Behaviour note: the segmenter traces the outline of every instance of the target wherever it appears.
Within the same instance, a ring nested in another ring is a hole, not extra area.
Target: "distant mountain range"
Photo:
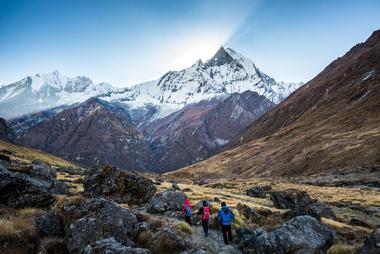
[[[71,79],[57,71],[46,74],[38,74],[34,76],[29,76],[17,82],[0,87],[0,116],[9,119],[23,116],[27,114],[45,110],[60,106],[83,102],[92,97],[97,97],[109,102],[118,102],[126,104],[129,109],[134,111],[133,117],[138,118],[147,111],[151,112],[154,107],[155,113],[150,116],[149,121],[164,117],[176,111],[189,104],[220,96],[225,97],[234,93],[241,93],[245,91],[254,91],[264,96],[274,103],[279,103],[303,83],[291,83],[277,82],[259,70],[251,60],[229,48],[225,49],[221,47],[215,55],[204,64],[200,60],[190,67],[179,71],[171,71],[163,75],[160,79],[140,84],[127,88],[116,88],[107,83],[94,84],[88,77],[80,76]]]
[[[175,172],[176,176],[186,178],[219,177],[233,178],[237,177],[245,179],[257,177],[296,177],[307,176],[311,179],[317,178],[326,183],[346,178],[358,185],[362,181],[371,184],[380,180],[380,52],[380,30],[373,33],[366,41],[355,46],[342,57],[338,58],[329,65],[317,76],[293,93],[284,101],[252,123],[223,148],[224,151],[208,159]]]
[[[190,67],[179,71],[170,71],[157,80],[136,85],[129,88],[116,88],[107,83],[95,84],[87,77],[68,78],[57,71],[47,74],[40,74],[0,88],[0,115],[11,120],[9,124],[13,129],[19,143],[46,151],[89,166],[94,166],[106,163],[129,169],[145,169],[157,171],[167,171],[177,169],[207,158],[215,153],[255,120],[285,98],[303,83],[277,82],[259,70],[252,61],[231,49],[222,47],[211,59],[202,64],[200,60]]]

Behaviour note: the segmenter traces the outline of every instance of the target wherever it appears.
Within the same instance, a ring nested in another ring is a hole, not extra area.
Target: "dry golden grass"
[[[181,231],[189,234],[193,234],[191,233],[193,232],[191,226],[189,225],[185,222],[180,222],[176,224],[176,227]]]
[[[327,253],[330,254],[352,254],[356,253],[357,248],[358,247],[344,244],[335,244],[329,249]]]
[[[18,209],[16,212],[16,217],[27,218],[31,218],[38,214],[42,212],[42,210],[37,208],[25,208],[21,209]]]
[[[56,195],[56,202],[55,204],[56,208],[62,209],[64,206],[69,205],[74,205],[79,204],[83,202],[84,202],[84,198],[82,195],[78,194],[73,196],[60,195]]]
[[[337,234],[337,241],[341,246],[334,247],[331,251],[339,252],[343,245],[346,250],[351,250],[362,244],[366,236],[371,233],[371,229],[357,226],[349,225],[351,218],[359,219],[373,225],[377,225],[379,217],[373,215],[369,215],[357,209],[353,209],[348,205],[355,204],[362,207],[373,206],[379,206],[379,197],[378,192],[368,189],[337,187],[329,187],[315,186],[304,184],[300,184],[277,180],[273,181],[266,179],[251,179],[247,181],[237,179],[232,181],[220,180],[209,180],[209,184],[201,186],[192,184],[189,180],[178,183],[180,189],[189,188],[193,191],[185,193],[189,198],[192,205],[196,204],[200,201],[205,199],[211,201],[211,209],[213,213],[217,213],[220,208],[220,202],[224,201],[232,208],[236,217],[234,228],[241,226],[253,229],[258,227],[262,227],[269,232],[277,228],[283,223],[286,216],[287,210],[279,209],[274,208],[269,196],[265,198],[253,198],[246,195],[246,189],[253,186],[271,185],[273,191],[279,191],[292,188],[303,190],[307,192],[314,199],[332,205],[333,212],[336,214],[337,220],[322,218],[322,222],[336,230]],[[253,208],[259,209],[263,208],[271,210],[273,214],[263,218],[258,221],[247,219],[237,210],[237,203],[241,203]],[[165,181],[158,187],[158,191],[163,191],[172,186],[171,183]],[[211,188],[215,186],[221,186],[221,188]],[[356,240],[351,242],[352,236]],[[214,198],[219,201],[216,202]]]
[[[57,179],[60,180],[67,181],[69,184],[69,186],[74,193],[80,193],[84,191],[83,184],[78,182],[84,179],[84,176],[80,175],[71,175],[67,173],[63,172],[57,172]]]
[[[7,236],[16,236],[21,235],[26,232],[32,232],[35,230],[31,220],[29,219],[19,218],[15,217],[17,218],[1,218],[0,221],[0,237]]]
[[[34,160],[39,160],[49,164],[56,167],[68,167],[79,168],[76,165],[63,159],[47,153],[34,149],[19,146],[0,140],[0,149],[4,149],[9,150],[15,153],[15,154],[10,156],[12,159],[17,160],[24,163],[30,163]]]
[[[360,231],[367,235],[371,234],[372,230],[373,229],[364,228],[366,227],[354,226],[350,225],[340,222],[330,219],[325,218],[321,218],[321,222],[324,224],[329,226],[337,231],[346,230],[348,230],[352,232],[356,232]]]

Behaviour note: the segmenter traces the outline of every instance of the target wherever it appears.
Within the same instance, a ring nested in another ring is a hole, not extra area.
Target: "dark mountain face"
[[[21,143],[30,147],[40,149],[63,157],[76,162],[91,166],[100,165],[107,163],[123,168],[134,169],[150,169],[150,152],[148,144],[143,135],[130,121],[126,113],[113,105],[110,105],[97,99],[91,99],[80,105],[61,112],[57,114],[53,117],[35,126],[25,135],[20,138]]]
[[[13,121],[13,126],[18,126],[19,142],[26,146],[40,149],[89,166],[94,166],[106,163],[127,169],[143,169],[163,172],[180,168],[209,157],[216,152],[224,145],[253,121],[274,106],[272,102],[254,92],[247,91],[241,94],[234,94],[226,98],[216,98],[189,105],[183,109],[168,116],[150,123],[143,120],[145,114],[150,114],[150,109],[145,112],[136,112],[118,103],[108,103],[99,99],[91,99],[82,104],[66,109],[60,112],[43,112]]]
[[[1,118],[0,119],[0,139],[10,142],[13,142],[15,137],[13,131],[8,125],[5,119]]]
[[[209,157],[217,151],[252,122],[275,105],[264,97],[254,92],[248,91],[241,94],[234,94],[224,99],[215,99],[191,105],[162,119],[156,121],[149,125],[145,132],[149,137],[151,148],[154,153],[154,164],[157,171],[168,171],[192,164],[198,161]]]
[[[230,63],[234,60],[230,54],[223,48],[225,47],[220,47],[220,48],[214,56],[206,62],[206,66],[219,66]]]
[[[376,31],[366,42],[357,45],[342,57],[334,61],[312,80],[297,90],[284,101],[249,126],[244,132],[233,139],[225,149],[226,151],[203,162],[196,164],[178,172],[178,176],[187,174],[198,175],[203,175],[202,169],[206,168],[216,177],[233,175],[244,178],[263,176],[290,176],[332,174],[354,172],[360,174],[379,173],[380,165],[379,149],[380,145],[380,31]]]

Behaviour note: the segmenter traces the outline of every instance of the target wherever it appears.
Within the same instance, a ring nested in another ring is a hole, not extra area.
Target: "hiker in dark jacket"
[[[202,216],[202,224],[203,230],[205,234],[205,238],[206,237],[208,236],[209,226],[209,221],[211,213],[211,210],[207,201],[205,199],[202,204],[202,207],[200,207],[197,214]]]
[[[231,209],[227,206],[225,202],[222,202],[221,204],[221,208],[218,214],[218,221],[221,225],[222,226],[222,230],[224,242],[227,246],[233,239],[232,237],[231,226],[232,222],[234,218],[234,215]]]
[[[191,226],[191,222],[192,208],[190,202],[188,198],[186,198],[184,204],[182,208],[182,215],[186,216],[185,217],[185,221]]]

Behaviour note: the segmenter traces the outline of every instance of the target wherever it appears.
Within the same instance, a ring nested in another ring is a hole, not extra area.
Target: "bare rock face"
[[[137,221],[136,217],[128,208],[123,208],[113,201],[102,198],[88,200],[81,204],[64,207],[64,211],[65,215],[71,223],[65,228],[65,241],[70,252],[73,253],[82,253],[87,245],[95,244],[98,241],[110,237],[114,237],[116,241],[125,246],[130,247],[134,246],[133,241],[129,239],[134,233],[134,228]]]
[[[169,253],[179,253],[182,251],[186,250],[186,243],[183,239],[179,238],[173,230],[167,229],[163,229],[158,236],[154,239],[152,244],[153,248],[156,251],[154,252],[160,254]]]
[[[366,239],[363,246],[358,252],[358,254],[376,254],[380,253],[380,230],[379,228],[375,230],[374,230],[372,234]]]
[[[240,247],[245,253],[266,254],[278,253],[311,254],[315,254],[326,253],[333,243],[335,235],[334,231],[327,226],[322,224],[314,218],[310,216],[298,216],[285,223],[279,228],[269,233],[262,230],[258,230],[254,232],[247,230],[238,230],[238,237],[240,241]]]
[[[12,130],[7,124],[6,120],[2,118],[0,118],[0,139],[4,140],[8,142],[12,142],[13,141],[15,137],[13,132]]]
[[[270,198],[276,208],[281,209],[290,209],[297,213],[297,212],[301,212],[304,208],[313,203],[313,202],[307,192],[294,189],[286,189],[288,190],[280,191],[274,191],[270,193]]]
[[[33,161],[30,172],[30,174],[35,176],[44,180],[51,180],[52,178],[56,178],[57,174],[56,175],[56,170],[49,165],[49,164],[39,161]]]
[[[55,236],[59,237],[63,235],[63,228],[64,230],[63,220],[61,216],[58,211],[59,210],[53,209],[52,210],[39,215],[34,219],[34,224],[39,236],[43,237],[47,236],[52,237],[50,236]]]
[[[150,157],[151,155],[148,144],[143,134],[132,123],[128,114],[123,108],[117,107],[99,99],[92,98],[77,106],[62,111],[50,118],[30,128],[27,132],[17,140],[26,146],[42,150],[88,166],[101,166],[105,164],[111,164],[120,167],[136,169],[150,169]]]
[[[258,198],[265,198],[266,196],[266,190],[265,192],[264,188],[260,187],[252,187],[248,189],[247,188],[246,192],[248,196]]]
[[[323,217],[335,219],[335,215],[330,207],[326,204],[318,202],[314,202],[310,197],[307,192],[294,189],[288,189],[283,191],[270,192],[270,197],[275,207],[281,209],[291,209],[291,213],[292,217],[303,215],[309,215],[319,219]]]
[[[47,207],[54,203],[55,199],[51,192],[49,192],[48,186],[32,178],[25,174],[11,172],[1,166],[0,167],[0,203],[13,208],[34,207],[41,207],[39,208]]]
[[[157,194],[150,200],[148,208],[148,211],[152,213],[163,213],[167,211],[180,211],[183,205],[186,198],[186,196],[182,191],[171,189],[169,189],[165,191]]]
[[[105,166],[103,169],[92,172],[84,179],[84,194],[88,197],[93,197],[104,196],[121,203],[136,204],[140,204],[148,202],[151,197],[155,194],[156,188],[151,180],[145,177],[141,176],[121,170],[115,167]]]
[[[85,251],[84,249],[84,254],[103,254],[107,253],[112,254],[147,254],[152,253],[147,249],[145,249],[130,247],[125,246],[116,241],[115,238],[112,237],[97,241],[93,244],[86,246]]]
[[[168,171],[180,168],[209,157],[219,150],[223,146],[236,135],[243,130],[251,123],[267,111],[274,107],[274,104],[263,96],[251,91],[247,91],[241,94],[235,93],[226,98],[202,101],[198,103],[189,105],[178,111],[164,118],[154,121],[146,127],[145,132],[149,137],[150,146],[154,154],[153,158],[155,167],[161,171]]]

